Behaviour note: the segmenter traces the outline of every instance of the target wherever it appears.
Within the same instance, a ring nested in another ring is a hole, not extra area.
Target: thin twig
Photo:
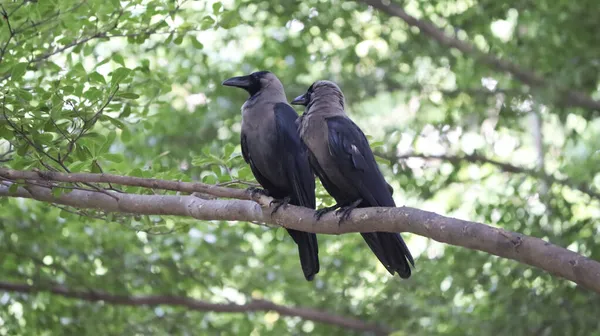
[[[461,162],[490,164],[495,166],[506,172],[513,173],[523,174],[542,179],[548,183],[553,184],[560,184],[582,192],[593,198],[600,200],[600,192],[593,190],[589,184],[580,183],[576,182],[569,178],[559,178],[540,170],[522,167],[492,159],[478,154],[452,155],[432,155],[415,153],[399,155],[393,155],[381,153],[376,153],[376,155],[387,160],[394,161],[412,158],[420,158],[426,160],[441,160],[450,162],[454,164]]]

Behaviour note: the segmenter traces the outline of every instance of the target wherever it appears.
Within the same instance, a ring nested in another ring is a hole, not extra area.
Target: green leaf
[[[51,133],[41,133],[43,134],[38,134],[34,135],[34,138],[38,144],[49,145],[50,145],[54,138],[53,134]]]
[[[99,72],[94,71],[89,74],[89,78],[92,83],[94,83],[105,84],[106,82],[105,77],[98,73]]]
[[[92,160],[91,164],[90,169],[92,173],[102,173],[102,170],[97,162],[97,160]]]
[[[90,147],[93,143],[94,148],[102,148],[106,141],[106,137],[103,135],[97,132],[86,132],[82,137],[82,139],[86,139],[86,143],[90,144]],[[93,151],[95,154],[99,154],[97,152]]]
[[[125,66],[125,62],[124,59],[122,55],[118,53],[114,53],[112,57],[113,61],[114,61],[124,67]]]
[[[144,175],[141,169],[140,168],[136,168],[129,172],[128,176],[139,177],[144,177]]]
[[[92,157],[92,153],[90,149],[86,146],[81,143],[77,143],[75,149],[75,154],[78,159],[82,161],[86,161],[88,159]]]
[[[96,64],[95,67],[96,68],[100,67],[100,66],[105,64],[109,62],[112,59],[109,57],[104,58],[102,61],[101,61]]]
[[[202,180],[203,183],[212,184],[216,184],[218,181],[218,177],[215,173],[211,172],[211,173],[203,177]]]
[[[19,186],[17,183],[12,183],[9,188],[9,190],[8,190],[10,194],[12,194],[16,193]]]
[[[68,212],[64,210],[61,210],[59,213],[59,217],[63,219],[69,218],[70,215],[72,215]]]
[[[220,26],[225,29],[229,29],[234,27],[238,25],[239,15],[237,11],[228,11],[223,13],[219,22]]]
[[[80,53],[84,45],[85,44],[77,44],[77,46],[76,44],[74,48],[73,46],[72,53],[76,53],[74,54]]]
[[[380,141],[375,141],[377,142],[372,142],[371,144],[371,148],[375,149],[376,148],[384,146],[384,142]]]
[[[173,31],[172,33],[169,34],[165,40],[164,43],[166,45],[170,44],[173,39],[174,35]]]
[[[73,93],[75,89],[74,88],[72,85],[67,85],[62,87],[62,90],[64,94],[69,94]]]
[[[12,130],[8,128],[8,126],[1,125],[1,122],[0,125],[0,139],[3,139],[8,140],[12,138],[14,134]]]
[[[103,158],[109,161],[117,163],[123,162],[124,158],[122,154],[106,154],[102,155]]]
[[[190,40],[191,40],[193,46],[198,49],[203,49],[204,47],[204,46],[200,41],[199,42],[195,36],[190,36]]]
[[[231,143],[227,143],[224,148],[223,151],[223,158],[228,161],[229,160],[232,158],[231,156],[237,146]]]
[[[116,138],[116,132],[113,130],[111,130],[108,134],[106,138],[106,140],[101,147],[98,152],[101,154],[106,153],[109,151],[110,147],[114,142],[114,141]]]
[[[87,166],[91,163],[89,161],[85,160],[81,161],[77,161],[70,165],[68,167],[71,172],[81,172],[83,167],[86,166]]]
[[[252,173],[250,168],[246,166],[242,167],[243,168],[238,169],[238,177],[240,180],[244,180],[246,181],[250,180],[254,180],[254,177]]]
[[[73,73],[79,76],[83,76],[87,75],[87,73],[83,65],[84,64],[78,63],[74,65],[71,71]]]
[[[390,161],[386,159],[382,158],[378,156],[373,157],[375,158],[376,162],[377,162],[384,165],[389,165],[390,163]]]
[[[92,87],[83,93],[83,97],[91,101],[95,101],[100,100],[101,97],[102,99],[103,93],[101,90]]]
[[[201,22],[201,26],[200,26],[202,30],[205,30],[212,27],[215,23],[215,21],[212,17],[207,15],[207,16],[204,17]]]
[[[205,165],[211,161],[212,160],[208,160],[206,157],[202,156],[196,156],[198,157],[193,157],[191,163],[194,166],[201,167]]]
[[[129,69],[124,67],[122,67],[113,71],[111,75],[112,76],[111,80],[111,84],[114,86],[122,82],[131,74],[132,70]]]
[[[12,80],[17,80],[21,79],[26,72],[28,64],[29,63],[21,62],[23,63],[18,63],[12,67],[11,74]]]
[[[56,198],[59,198],[63,193],[64,189],[59,187],[53,187],[51,191],[52,196]]]
[[[26,102],[30,102],[31,101],[33,97],[31,93],[29,91],[21,89],[16,89],[15,92],[17,97],[21,99]]]
[[[127,128],[125,124],[119,120],[118,119],[107,116],[102,116],[102,119],[106,119],[110,121],[113,125],[119,129],[125,129]]]
[[[174,44],[179,45],[182,43],[184,35],[178,35],[173,41]]]
[[[119,116],[120,118],[124,118],[128,117],[131,113],[131,106],[128,104],[124,106],[123,110]]]
[[[29,144],[24,144],[18,148],[16,153],[20,156],[25,156],[29,148]]]
[[[121,140],[125,143],[127,143],[131,141],[131,134],[128,128],[126,127],[122,128],[121,129]]]
[[[140,97],[138,94],[130,92],[125,92],[117,94],[117,97],[129,99],[136,99]]]
[[[56,72],[63,70],[61,69],[63,68],[53,62],[45,62],[44,65],[45,70],[46,70],[53,73]]]
[[[219,2],[215,2],[212,6],[212,7],[214,13],[220,12],[218,11],[222,8],[222,4]]]

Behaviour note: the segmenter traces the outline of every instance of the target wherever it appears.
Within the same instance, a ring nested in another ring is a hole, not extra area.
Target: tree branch
[[[593,190],[589,184],[579,183],[568,178],[559,178],[547,173],[533,169],[518,166],[488,158],[479,154],[455,155],[431,155],[414,153],[395,156],[381,153],[376,153],[376,155],[387,160],[394,161],[412,158],[420,158],[426,160],[441,160],[450,162],[456,164],[462,161],[471,163],[490,164],[495,166],[505,172],[529,175],[540,179],[550,184],[560,184],[579,191],[588,195],[593,198],[600,200],[600,192]],[[0,169],[0,177],[2,174]]]
[[[38,287],[32,285],[0,281],[0,290],[25,293],[29,294],[46,291],[55,295],[92,302],[102,301],[109,304],[131,306],[156,306],[163,305],[184,307],[190,310],[205,312],[230,313],[245,313],[263,311],[274,311],[284,316],[299,317],[305,320],[334,325],[348,329],[373,332],[378,335],[386,335],[392,332],[388,328],[371,324],[367,322],[314,309],[301,307],[291,307],[277,304],[271,301],[259,299],[253,299],[249,302],[244,304],[226,303],[228,304],[215,303],[178,296],[163,295],[145,296],[125,296],[95,291],[81,291],[73,290],[63,286],[54,286],[46,288]]]
[[[95,39],[108,39],[118,37],[135,37],[143,35],[168,34],[178,33],[183,34],[188,32],[199,31],[195,29],[188,29],[180,31],[168,31],[158,32],[160,22],[146,28],[139,32],[133,33],[119,33],[109,34],[109,32],[115,30],[118,26],[123,13],[121,10],[115,22],[109,24],[110,27],[104,30],[88,36],[75,39],[61,47],[53,50],[49,50],[45,53],[28,61],[28,64],[37,64],[44,61],[53,56],[69,49],[88,42]],[[16,30],[10,30],[10,37],[3,48],[0,49],[0,55],[3,56],[11,38],[18,34],[22,33],[27,30],[41,25],[58,18],[62,14],[73,11],[85,3],[83,2],[65,11],[58,11],[54,14],[38,22],[33,22],[29,26]],[[180,10],[181,3],[176,8],[163,17],[163,21],[172,14]],[[0,77],[0,81],[7,80],[13,75],[9,72]],[[0,9],[0,15],[5,16],[8,23],[8,17],[4,11]],[[3,59],[0,56],[0,62]]]
[[[27,184],[23,187],[11,188],[11,182],[4,182],[0,187],[0,196],[31,198],[40,201],[82,208],[97,209],[105,211],[149,215],[163,215],[186,216],[201,220],[234,220],[270,224],[302,231],[326,234],[341,234],[345,233],[382,231],[387,232],[409,232],[433,239],[437,241],[480,251],[521,262],[544,270],[550,273],[572,281],[600,294],[600,263],[571,251],[554,245],[541,239],[535,238],[474,222],[443,216],[430,212],[408,207],[388,208],[377,207],[357,209],[353,211],[349,219],[340,226],[335,214],[329,213],[316,222],[313,210],[301,207],[289,206],[273,214],[270,205],[271,198],[264,196],[257,196],[256,202],[247,200],[207,200],[192,196],[156,195],[144,195],[78,190],[74,190],[58,196],[53,196],[51,187]],[[248,198],[247,192],[243,190],[218,187],[218,192],[225,197],[241,196],[245,192],[244,198]],[[159,182],[150,179],[154,184]]]
[[[192,193],[196,192],[210,195],[218,197],[223,197],[250,200],[250,195],[246,190],[222,187],[198,182],[189,182],[173,181],[145,178],[107,174],[79,173],[64,173],[49,171],[19,171],[0,167],[0,177],[14,181],[19,180],[67,182],[68,183],[109,183],[127,186],[133,186],[154,189],[158,189],[183,192]]]
[[[387,78],[386,79],[387,83],[386,84],[388,90],[409,91],[413,90],[425,93],[439,92],[444,95],[450,97],[455,97],[461,94],[466,94],[472,96],[484,98],[496,96],[501,94],[510,95],[522,95],[527,93],[521,90],[515,89],[508,89],[496,88],[492,90],[482,87],[472,87],[452,89],[444,89],[431,85],[421,85],[417,84],[409,85],[394,82]]]
[[[441,29],[430,22],[418,19],[410,15],[401,7],[388,1],[380,0],[359,0],[362,2],[386,13],[391,16],[397,17],[401,19],[411,26],[417,27],[422,32],[445,46],[457,49],[465,54],[473,57],[477,60],[497,70],[507,72],[511,74],[520,81],[532,87],[539,87],[551,88],[556,85],[551,84],[548,80],[532,71],[526,70],[521,68],[517,65],[502,59],[494,55],[481,51],[471,44],[448,35]],[[561,99],[561,103],[571,106],[583,107],[592,110],[600,110],[600,101],[595,100],[584,93],[566,88],[560,88],[560,91],[566,96]]]

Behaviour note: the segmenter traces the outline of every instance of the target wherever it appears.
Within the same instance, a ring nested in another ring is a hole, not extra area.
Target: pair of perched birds
[[[242,106],[241,148],[244,160],[249,164],[256,179],[268,195],[279,201],[279,206],[286,203],[316,209],[314,171],[327,191],[338,202],[335,206],[319,210],[315,213],[318,218],[325,213],[339,208],[343,221],[355,207],[395,207],[392,187],[386,182],[377,165],[367,139],[362,131],[345,113],[343,93],[335,83],[323,80],[313,83],[304,94],[294,99],[291,103],[307,107],[301,118],[288,103],[282,83],[275,75],[267,71],[259,71],[249,75],[230,78],[224,81],[222,85],[242,88],[251,95]],[[414,266],[413,258],[404,241],[398,233],[375,232],[361,234],[372,251],[391,274],[397,273],[402,278],[409,278],[412,272],[408,262]],[[318,248],[316,234],[286,229],[297,245],[304,277],[310,282],[319,271]]]

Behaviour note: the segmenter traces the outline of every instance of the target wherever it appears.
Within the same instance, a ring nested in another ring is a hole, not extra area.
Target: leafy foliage
[[[3,1],[0,7],[0,162],[9,168],[105,173],[246,186],[255,182],[238,149],[242,93],[219,85],[226,77],[269,68],[281,78],[290,97],[300,94],[315,79],[327,78],[341,83],[352,116],[371,138],[373,148],[384,158],[380,163],[399,203],[475,220],[545,239],[600,260],[600,173],[600,120],[596,111],[570,106],[554,96],[566,87],[599,98],[597,18],[593,1],[566,2],[536,1],[517,4],[489,1],[404,1],[402,6],[412,15],[431,22],[484,51],[546,76],[549,85],[529,88],[510,75],[490,68],[469,55],[447,49],[405,22],[357,2],[337,1],[274,2],[161,0],[99,1]],[[600,327],[598,298],[572,284],[514,262],[405,235],[418,264],[410,281],[390,277],[357,235],[319,236],[322,270],[311,284],[303,279],[293,242],[282,231],[240,223],[217,223],[167,217],[112,215],[14,199],[0,199],[0,267],[3,281],[107,292],[120,295],[171,294],[218,302],[244,302],[253,296],[288,305],[309,307],[387,325],[401,335],[559,334],[594,335]],[[4,292],[0,297],[0,334],[192,334],[225,331],[237,334],[330,333],[349,334],[348,330],[270,313],[227,314],[194,312],[175,307],[144,308],[85,302],[47,293],[27,294]],[[320,205],[332,204],[321,185],[318,191]],[[123,192],[150,193],[154,191],[130,187]],[[67,184],[55,193],[69,192]]]

